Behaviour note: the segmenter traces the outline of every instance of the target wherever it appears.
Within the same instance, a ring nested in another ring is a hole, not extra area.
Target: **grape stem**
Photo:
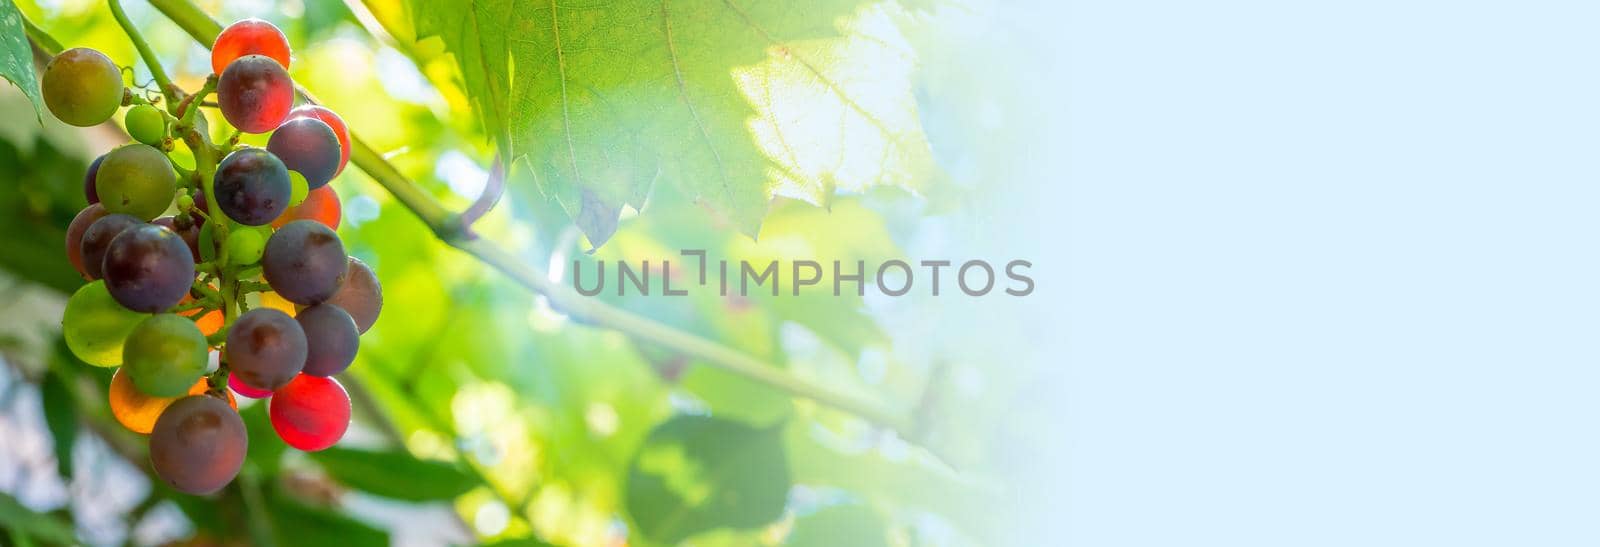
[[[460,218],[462,237],[469,239],[477,237],[472,231],[473,224],[491,210],[503,196],[506,171],[505,163],[498,153],[493,159],[491,172],[481,193],[467,210],[461,214]]]
[[[119,0],[107,0],[108,5],[115,19],[127,35],[148,67],[162,94],[167,99],[169,107],[177,102],[175,94],[176,89],[160,63],[158,58],[133,23],[129,20]]]
[[[574,291],[553,281],[543,269],[524,261],[490,241],[469,237],[460,215],[451,212],[430,193],[405,176],[393,165],[351,131],[352,152],[351,160],[417,216],[443,241],[501,272],[526,288],[548,298],[554,307],[574,316],[690,357],[696,362],[708,364],[745,378],[857,416],[895,431],[912,443],[925,440],[915,436],[909,413],[885,407],[879,402],[825,387],[794,375],[779,365],[766,362],[729,347],[578,294]],[[223,27],[190,0],[150,0],[151,4],[205,47],[210,47]],[[308,103],[317,104],[315,98],[303,87],[296,85],[296,90]]]
[[[239,284],[240,290],[245,293],[267,292],[271,291],[271,287],[267,283],[255,281],[241,281]]]

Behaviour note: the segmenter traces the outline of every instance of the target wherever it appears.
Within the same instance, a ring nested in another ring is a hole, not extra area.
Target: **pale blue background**
[[[1059,70],[1039,76],[1045,89],[1059,91],[1066,120],[1051,142],[1063,157],[1039,159],[1040,227],[1066,293],[1056,295],[1067,338],[1060,366],[1059,434],[1041,440],[1040,455],[1063,471],[1036,494],[1048,503],[1052,541],[1085,546],[1600,546],[1600,191],[1600,2],[1496,2],[1074,1],[1033,6],[1034,30],[1050,29]]]

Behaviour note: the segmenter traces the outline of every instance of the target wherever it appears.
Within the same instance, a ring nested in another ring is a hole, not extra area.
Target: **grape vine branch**
[[[352,143],[351,163],[359,167],[429,227],[440,240],[504,274],[527,289],[546,297],[554,309],[695,359],[751,380],[856,416],[894,431],[911,442],[920,442],[915,433],[918,428],[909,415],[873,401],[832,390],[799,377],[774,364],[768,363],[726,346],[583,296],[553,281],[544,270],[523,260],[490,241],[473,236],[469,225],[484,212],[476,207],[465,214],[453,213],[364,142],[352,128],[350,135]],[[210,47],[223,27],[189,0],[149,0],[150,4],[205,47]],[[136,37],[135,44],[170,104],[177,104],[175,90],[146,44]],[[29,21],[25,29],[37,47],[52,55],[61,52],[60,44]],[[119,0],[109,0],[114,15],[132,37],[138,35],[122,12]],[[309,103],[318,103],[310,92],[297,84],[296,92]]]

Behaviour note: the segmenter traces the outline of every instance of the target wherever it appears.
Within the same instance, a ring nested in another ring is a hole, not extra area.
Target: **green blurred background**
[[[1048,521],[1058,458],[1050,358],[1065,335],[1050,311],[1053,234],[1035,233],[1034,166],[1052,153],[1039,136],[1057,120],[1035,81],[1054,62],[1028,42],[1025,3],[846,1],[814,37],[728,59],[685,56],[680,82],[625,71],[589,82],[595,95],[638,99],[588,123],[599,128],[653,122],[652,92],[700,79],[738,83],[741,96],[719,98],[744,108],[703,112],[716,138],[767,156],[753,176],[736,181],[761,207],[707,197],[693,157],[646,174],[642,193],[618,199],[616,233],[576,217],[564,181],[541,179],[541,142],[511,141],[531,158],[512,167],[505,198],[475,229],[568,287],[574,260],[589,274],[597,261],[674,259],[679,249],[707,249],[712,258],[734,261],[1032,260],[1035,295],[968,297],[947,277],[937,298],[920,289],[902,297],[868,294],[726,297],[700,290],[685,298],[599,296],[610,304],[747,353],[826,389],[879,402],[916,422],[915,439],[566,315],[546,300],[437,239],[425,224],[354,165],[334,181],[345,214],[339,231],[350,254],[373,265],[384,287],[385,309],[344,380],[357,407],[351,432],[337,448],[312,455],[286,449],[265,423],[265,404],[240,402],[252,435],[247,467],[235,484],[211,499],[172,493],[151,482],[140,439],[109,421],[104,397],[110,371],[78,364],[57,340],[64,298],[81,284],[62,252],[64,228],[84,203],[80,180],[89,160],[128,139],[114,123],[86,130],[33,120],[32,106],[15,88],[0,85],[0,242],[0,488],[0,518],[13,542],[408,545],[495,543],[507,545],[975,545],[1051,543],[1035,524]],[[553,118],[542,87],[511,96],[507,119],[487,114],[481,84],[446,36],[416,39],[419,14],[477,9],[466,2],[204,1],[199,6],[220,22],[260,16],[282,27],[296,49],[291,74],[406,175],[453,209],[463,209],[482,192],[503,131],[542,134]],[[150,79],[102,1],[18,1],[21,12],[67,47],[92,46]],[[132,0],[125,6],[181,86],[195,90],[209,71],[208,52],[151,6]],[[659,27],[626,3],[565,6],[606,34],[581,46],[601,50]],[[638,179],[639,157],[677,158],[672,144],[647,127],[626,138],[601,131],[585,142],[634,154],[616,161]],[[720,52],[723,35],[685,23],[679,41]],[[504,21],[511,27],[546,16],[513,5]],[[720,2],[674,2],[690,15]],[[540,36],[509,32],[517,45]]]

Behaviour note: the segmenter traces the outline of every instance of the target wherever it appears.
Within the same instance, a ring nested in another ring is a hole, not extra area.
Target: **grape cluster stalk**
[[[284,33],[268,22],[249,18],[225,28],[211,48],[213,73],[198,91],[188,94],[171,83],[160,64],[115,0],[111,9],[154,76],[160,97],[148,97],[125,86],[122,69],[103,53],[87,48],[71,48],[54,57],[44,69],[41,86],[48,110],[61,122],[84,127],[105,123],[126,106],[125,127],[133,140],[94,160],[84,178],[86,206],[68,226],[65,254],[87,282],[70,297],[62,321],[66,344],[77,357],[93,366],[116,367],[108,396],[113,417],[126,428],[149,437],[151,466],[159,477],[178,491],[203,495],[223,488],[239,474],[250,440],[237,409],[237,396],[267,399],[270,422],[280,440],[299,450],[318,451],[338,443],[350,424],[351,398],[335,378],[355,361],[361,335],[374,325],[382,306],[381,288],[371,267],[347,253],[337,233],[341,207],[332,183],[349,160],[351,138],[337,113],[315,104],[295,105],[295,85],[287,71],[293,55]],[[198,112],[210,95],[235,137],[213,143],[208,119]],[[238,133],[270,134],[266,148],[238,145]]]

